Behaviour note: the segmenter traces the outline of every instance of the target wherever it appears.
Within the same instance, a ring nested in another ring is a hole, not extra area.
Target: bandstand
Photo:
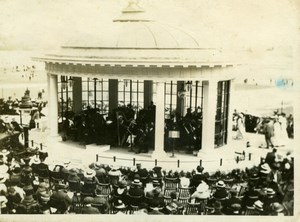
[[[146,17],[146,13],[135,2],[131,2],[123,11],[120,16],[104,27],[99,26],[93,36],[77,36],[70,40],[56,54],[49,54],[33,59],[44,62],[48,78],[49,106],[49,120],[50,136],[58,136],[58,120],[62,104],[61,99],[65,97],[66,106],[76,113],[81,111],[82,107],[89,106],[99,108],[101,112],[105,113],[117,108],[120,103],[126,104],[130,103],[139,109],[148,107],[152,100],[156,106],[155,113],[155,142],[152,157],[164,156],[164,130],[165,120],[173,110],[184,116],[188,107],[193,110],[200,109],[202,116],[202,127],[201,153],[230,144],[231,119],[232,109],[230,105],[231,86],[236,70],[234,61],[220,50],[212,48],[205,48],[205,44],[186,31],[180,28],[160,23]],[[72,83],[71,87],[68,82]]]

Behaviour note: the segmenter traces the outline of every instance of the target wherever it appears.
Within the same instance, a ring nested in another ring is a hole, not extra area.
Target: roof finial
[[[128,0],[128,4],[126,8],[122,11],[123,13],[130,12],[142,12],[144,11],[139,5],[140,0]]]
[[[116,19],[112,21],[117,22],[147,22],[151,21],[151,20],[144,16],[145,12],[139,5],[140,0],[128,0],[128,5],[122,10],[122,14]]]

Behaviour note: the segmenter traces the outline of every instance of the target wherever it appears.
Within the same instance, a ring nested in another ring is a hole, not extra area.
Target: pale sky
[[[299,38],[300,26],[299,0],[140,0],[140,5],[157,21],[179,26],[195,33],[204,47],[241,48],[261,48],[265,49],[272,48],[289,48],[294,45]],[[105,24],[117,17],[120,13],[122,8],[127,5],[127,0],[37,0],[0,0],[0,49],[16,49],[33,48],[38,49],[59,46],[67,39],[81,32],[91,33],[96,32],[105,32]]]

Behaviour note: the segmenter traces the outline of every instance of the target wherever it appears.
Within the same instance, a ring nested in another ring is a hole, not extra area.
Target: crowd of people
[[[22,64],[24,65],[18,65],[7,67],[1,67],[1,72],[3,75],[10,74],[19,74],[19,76],[23,79],[28,79],[30,81],[34,78],[36,77],[36,67],[34,65],[30,65],[26,64],[27,65]]]
[[[95,162],[87,166],[79,167],[69,161],[54,164],[48,160],[48,153],[41,150],[20,146],[2,149],[0,153],[0,208],[2,214],[110,214],[175,215],[181,214],[186,215],[293,215],[294,210],[294,161],[289,152],[284,158],[276,154],[276,149],[268,153],[264,161],[259,165],[251,168],[241,169],[234,169],[230,172],[222,172],[218,170],[213,173],[205,172],[205,167],[198,165],[195,170],[183,171],[165,170],[156,165],[153,169],[146,169],[139,163],[134,167],[109,166],[102,162]]]
[[[148,150],[153,148],[154,144],[155,122],[155,106],[152,101],[148,108],[135,111],[130,104],[121,106],[110,112],[106,118],[101,114],[99,109],[93,109],[89,107],[78,115],[71,112],[65,112],[65,119],[61,125],[61,129],[65,132],[65,139],[71,139],[86,144],[94,143],[99,144],[110,144],[111,146],[128,147],[134,148],[137,153],[150,151]],[[188,151],[198,150],[201,149],[202,120],[202,116],[200,111],[191,112],[189,107],[185,116],[183,117],[177,114],[173,114],[169,118],[165,120],[165,147],[169,150],[173,148],[173,143],[169,136],[169,132],[174,130],[180,132],[180,138],[175,142],[177,143],[176,147],[183,147]]]
[[[249,114],[245,114],[241,112],[234,111],[233,118],[233,128],[236,132],[235,139],[245,139],[246,132],[251,133],[259,133],[265,135],[266,148],[271,148],[276,147],[285,146],[286,140],[294,138],[294,119],[292,113],[288,116],[284,113],[279,113],[279,111],[275,111],[273,116],[269,117],[263,117],[265,118],[253,116]]]

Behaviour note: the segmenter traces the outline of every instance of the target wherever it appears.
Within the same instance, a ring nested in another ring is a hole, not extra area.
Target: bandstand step
[[[92,144],[88,144],[90,145],[86,145],[86,150],[89,151],[97,153],[102,152],[104,152],[110,150],[110,145],[102,145]]]

